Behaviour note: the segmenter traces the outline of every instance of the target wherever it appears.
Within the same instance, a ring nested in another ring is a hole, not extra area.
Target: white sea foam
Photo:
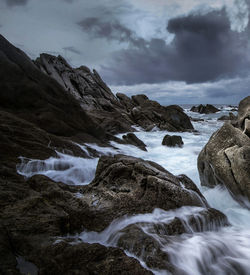
[[[227,190],[223,187],[218,186],[212,189],[200,186],[197,168],[197,157],[202,148],[207,142],[212,133],[222,126],[223,122],[217,121],[218,117],[228,114],[229,108],[225,106],[222,111],[215,114],[202,115],[185,110],[187,114],[197,118],[202,118],[206,121],[193,122],[194,128],[200,132],[199,136],[192,133],[171,133],[164,131],[145,132],[138,128],[136,134],[147,146],[148,153],[143,151],[132,145],[124,145],[113,142],[110,144],[116,148],[101,147],[93,144],[86,144],[83,150],[89,147],[98,151],[100,155],[110,155],[121,153],[157,162],[173,174],[185,174],[191,178],[200,189],[210,205],[226,214],[232,226],[226,227],[216,231],[196,232],[191,231],[187,234],[173,237],[171,242],[161,248],[169,254],[171,263],[176,267],[176,274],[189,275],[218,274],[222,275],[235,274],[248,275],[250,268],[250,212],[233,199]],[[21,163],[17,168],[18,172],[27,177],[37,174],[46,175],[57,181],[73,184],[87,184],[93,179],[98,159],[99,158],[85,159],[58,153],[58,156],[44,161],[21,158]],[[144,223],[144,232],[151,234],[150,225],[160,223],[168,223],[178,216],[184,223],[189,214],[196,215],[203,208],[191,207],[183,207],[175,210],[167,211],[155,209],[152,213],[123,217],[114,221],[102,232],[83,232],[78,236],[81,240],[92,243],[97,242],[109,246],[117,245],[118,232],[130,224],[139,223]],[[169,148],[161,145],[163,138],[166,134],[176,134],[182,136],[184,143],[183,148]],[[165,271],[154,270],[154,274],[166,274]],[[154,238],[162,240],[163,236],[153,234]],[[75,194],[80,198],[80,194]]]

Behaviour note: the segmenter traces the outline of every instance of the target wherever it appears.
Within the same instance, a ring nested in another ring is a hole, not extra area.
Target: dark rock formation
[[[110,224],[113,220],[126,214],[131,214],[152,212],[155,207],[166,210],[173,209],[186,205],[195,206],[206,206],[207,202],[193,182],[187,176],[183,176],[176,177],[157,164],[152,162],[128,156],[121,155],[117,155],[113,157],[101,157],[98,164],[95,178],[92,183],[85,187],[82,187],[83,196],[82,200],[88,205],[92,218],[90,219],[89,230],[101,231]]]
[[[46,247],[36,256],[36,261],[41,267],[39,274],[69,274],[67,275],[76,274],[107,274],[105,275],[114,274],[122,274],[120,275],[134,274],[139,275],[144,274],[149,275],[153,273],[143,268],[136,259],[126,256],[126,254],[118,248],[107,247],[97,244],[78,243],[73,245],[64,241]]]
[[[222,128],[215,132],[201,152],[198,158],[198,167],[200,176],[201,184],[212,187],[218,184],[224,184],[231,192],[233,194],[239,198],[239,196],[246,196],[250,199],[250,148],[250,140],[248,136],[244,134],[241,130],[234,127],[229,123],[225,123]]]
[[[226,115],[224,115],[217,119],[218,120],[224,120],[222,121],[229,120],[235,120],[238,118],[231,112],[230,111],[228,116]]]
[[[132,124],[137,124],[145,129],[151,125],[155,125],[162,129],[166,129],[172,131],[184,131],[193,129],[192,125],[189,119],[184,113],[182,108],[176,105],[173,105],[166,108],[154,101],[149,100],[146,95],[140,95],[132,96],[132,100],[124,94],[118,93],[116,98],[94,69],[93,74],[87,67],[73,68],[60,56],[57,57],[46,54],[42,54],[35,62],[42,72],[46,73],[53,78],[69,93],[79,102],[81,106],[91,117],[94,121],[109,133],[114,134],[121,132],[126,132],[133,131]]]
[[[181,136],[173,135],[174,136],[166,135],[165,136],[163,139],[162,144],[163,145],[170,147],[182,147],[184,143],[183,144],[182,138]]]
[[[146,146],[136,135],[132,133],[128,133],[127,135],[123,135],[122,138],[129,144],[131,144],[135,146],[144,151],[147,151]]]
[[[120,102],[125,104],[130,112],[131,118],[134,122],[143,128],[148,130],[157,127],[162,130],[175,131],[189,131],[193,130],[193,127],[188,116],[183,112],[182,108],[176,105],[173,105],[166,107],[161,106],[158,102],[150,100],[144,95],[140,95],[132,96],[132,100],[120,94],[117,95],[120,100]]]
[[[199,112],[197,113],[204,114],[215,113],[219,111],[221,111],[212,105],[210,104],[203,105],[201,104],[197,106],[194,106],[189,110],[193,112]]]
[[[0,109],[13,114],[32,123],[50,134],[67,137],[77,140],[77,135],[82,141],[105,140],[105,130],[100,127],[80,106],[76,99],[64,90],[57,82],[40,71],[33,63],[23,52],[12,45],[2,36],[0,36],[0,91]]]
[[[41,54],[39,58],[36,59],[35,64],[39,67],[41,71],[47,74],[56,80],[62,87],[73,95],[79,102],[83,109],[87,110],[92,109],[105,110],[109,111],[114,110],[115,106],[118,108],[122,108],[119,102],[104,82],[96,71],[91,72],[88,68],[84,66],[74,69],[68,64],[64,58],[60,56],[56,57],[48,54]]]

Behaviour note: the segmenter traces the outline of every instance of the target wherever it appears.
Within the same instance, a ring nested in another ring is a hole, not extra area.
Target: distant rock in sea
[[[210,104],[203,105],[201,104],[197,106],[193,106],[190,110],[190,111],[195,112],[197,112],[201,114],[206,114],[215,113],[221,110],[219,110],[219,109]]]

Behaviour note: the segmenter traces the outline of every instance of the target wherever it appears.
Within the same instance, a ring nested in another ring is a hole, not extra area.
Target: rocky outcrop
[[[124,104],[129,112],[131,118],[134,122],[136,124],[147,130],[152,130],[155,126],[162,130],[175,131],[192,131],[193,127],[191,122],[189,118],[184,112],[182,108],[176,105],[167,106],[167,107],[162,106],[156,101],[149,100],[147,96],[142,94],[134,96],[130,100],[130,98],[122,94],[116,94],[122,104]]]
[[[214,133],[199,155],[198,160],[198,166],[201,184],[207,186],[212,187],[218,184],[222,184],[226,186],[236,198],[240,200],[240,197],[246,197],[250,200],[250,149],[250,138],[241,130],[232,126],[230,123],[225,123],[218,131]]]
[[[47,74],[56,80],[65,90],[69,92],[77,99],[84,110],[94,109],[111,111],[115,108],[121,108],[119,102],[108,87],[103,81],[95,69],[91,72],[85,65],[75,69],[70,66],[63,57],[59,56],[57,57],[47,54],[41,54],[40,57],[35,60],[35,63],[41,71]]]
[[[53,79],[42,73],[26,55],[26,54],[12,45],[2,36],[0,36],[0,55],[1,59],[0,68],[0,88],[2,92],[0,94],[0,109],[18,116],[20,118],[32,123],[37,127],[52,135],[67,137],[73,140],[91,141],[95,140],[100,142],[109,139],[106,135],[106,131],[97,124],[80,106],[77,100],[68,93]]]
[[[197,106],[194,106],[189,110],[193,112],[199,112],[197,113],[204,114],[215,113],[219,111],[221,111],[212,105],[210,104],[203,105],[201,104]]]
[[[146,146],[146,144],[139,139],[136,135],[132,133],[128,133],[128,134],[122,136],[122,138],[127,142],[125,143],[133,145],[144,151],[147,151]]]
[[[183,144],[182,138],[181,136],[173,135],[174,136],[166,135],[165,136],[163,139],[162,144],[163,145],[170,147],[182,147],[184,143]]]
[[[83,66],[79,68],[74,69],[60,56],[56,57],[48,54],[42,54],[35,62],[39,69],[53,78],[63,87],[65,91],[69,93],[79,102],[81,106],[91,117],[97,124],[106,129],[107,133],[116,134],[122,132],[130,132],[134,130],[130,125],[137,124],[145,129],[151,126],[151,128],[156,126],[160,129],[172,131],[183,131],[192,130],[193,127],[189,119],[184,113],[182,108],[176,105],[165,107],[154,101],[149,100],[146,95],[140,95],[132,96],[132,100],[124,94],[118,93],[116,98],[111,91],[103,81],[96,71],[91,72],[88,68]]]

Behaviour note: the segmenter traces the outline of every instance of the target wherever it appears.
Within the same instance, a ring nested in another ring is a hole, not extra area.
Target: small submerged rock
[[[139,139],[136,135],[132,133],[128,133],[128,134],[122,136],[123,139],[129,144],[131,144],[135,146],[144,151],[147,151],[146,146],[146,144]]]
[[[162,145],[164,145],[170,147],[182,147],[184,144],[181,136],[173,135],[174,136],[167,135],[163,138]]]
[[[231,112],[230,111],[228,116],[226,115],[224,115],[218,118],[217,120],[236,120],[237,118],[237,116],[236,116]]]

